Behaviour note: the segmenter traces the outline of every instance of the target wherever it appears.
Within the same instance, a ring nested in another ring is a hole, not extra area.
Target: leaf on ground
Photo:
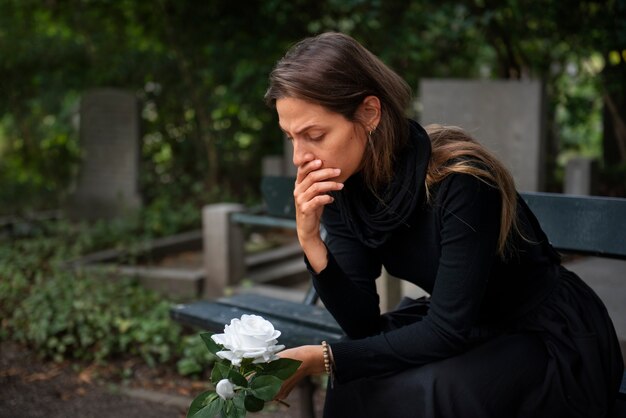
[[[42,381],[49,380],[57,376],[61,373],[60,369],[55,368],[47,371],[46,372],[34,373],[26,376],[24,379],[25,382],[30,383],[38,381]]]

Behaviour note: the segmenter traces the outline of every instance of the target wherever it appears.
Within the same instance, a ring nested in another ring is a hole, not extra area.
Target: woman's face
[[[318,159],[322,161],[322,168],[340,168],[342,173],[333,180],[343,182],[360,169],[364,154],[367,141],[367,135],[365,131],[358,123],[350,122],[341,114],[332,112],[319,105],[295,98],[283,98],[276,101],[276,107],[279,118],[279,124],[281,128],[292,142],[294,149],[293,164],[298,167],[311,160]]]

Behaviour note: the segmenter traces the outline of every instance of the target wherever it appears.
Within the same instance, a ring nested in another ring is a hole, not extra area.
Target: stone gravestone
[[[297,174],[297,168],[293,164],[294,149],[291,142],[284,140],[284,150],[283,154],[284,158],[284,175],[290,176],[295,178]]]
[[[564,189],[564,194],[581,195],[593,195],[597,193],[597,172],[598,170],[597,161],[591,158],[585,157],[575,157],[568,160],[566,164],[565,174]]]
[[[297,169],[293,164],[293,155],[294,151],[292,143],[282,138],[283,144],[283,153],[280,155],[272,155],[264,157],[262,164],[262,176],[285,176],[296,177],[297,173]]]
[[[284,157],[280,155],[271,155],[263,158],[262,163],[262,176],[284,176]]]
[[[80,137],[83,159],[76,186],[68,205],[67,212],[73,219],[110,219],[140,207],[141,203],[138,187],[139,153],[139,138],[140,134],[138,101],[134,95],[124,91],[109,89],[98,89],[87,92],[81,100],[80,113]]]
[[[499,157],[513,174],[518,191],[540,191],[544,190],[545,166],[545,106],[542,82],[536,81],[423,79],[420,84],[420,90],[422,110],[421,122],[424,126],[432,123],[460,126]]]

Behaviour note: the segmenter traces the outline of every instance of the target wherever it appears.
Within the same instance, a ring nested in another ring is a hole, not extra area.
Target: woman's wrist
[[[324,350],[322,345],[309,345],[307,348],[309,360],[307,363],[309,368],[308,373],[312,375],[317,375],[326,373],[325,365],[324,360]]]
[[[300,241],[301,246],[305,255],[306,255],[309,264],[315,273],[319,273],[326,268],[328,263],[328,259],[327,248],[319,236],[317,239],[305,240]]]

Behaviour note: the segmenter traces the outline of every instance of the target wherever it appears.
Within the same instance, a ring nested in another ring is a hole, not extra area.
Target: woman
[[[303,376],[326,372],[332,376],[324,407],[326,417],[603,417],[611,407],[621,379],[623,363],[613,326],[601,301],[577,276],[564,268],[530,210],[517,195],[511,176],[499,161],[457,127],[428,126],[428,132],[403,116],[411,98],[408,84],[356,41],[340,33],[328,33],[299,42],[280,60],[271,75],[266,101],[277,109],[280,127],[293,143],[297,176],[294,190],[298,237],[320,298],[348,336],[344,341],[320,346],[304,346],[284,351],[282,355],[304,361],[295,376],[285,383],[277,397],[282,400]],[[396,310],[381,316],[375,284],[383,265],[390,274],[418,285],[432,295],[429,299],[405,300]],[[329,234],[324,242],[320,235],[320,222]]]

